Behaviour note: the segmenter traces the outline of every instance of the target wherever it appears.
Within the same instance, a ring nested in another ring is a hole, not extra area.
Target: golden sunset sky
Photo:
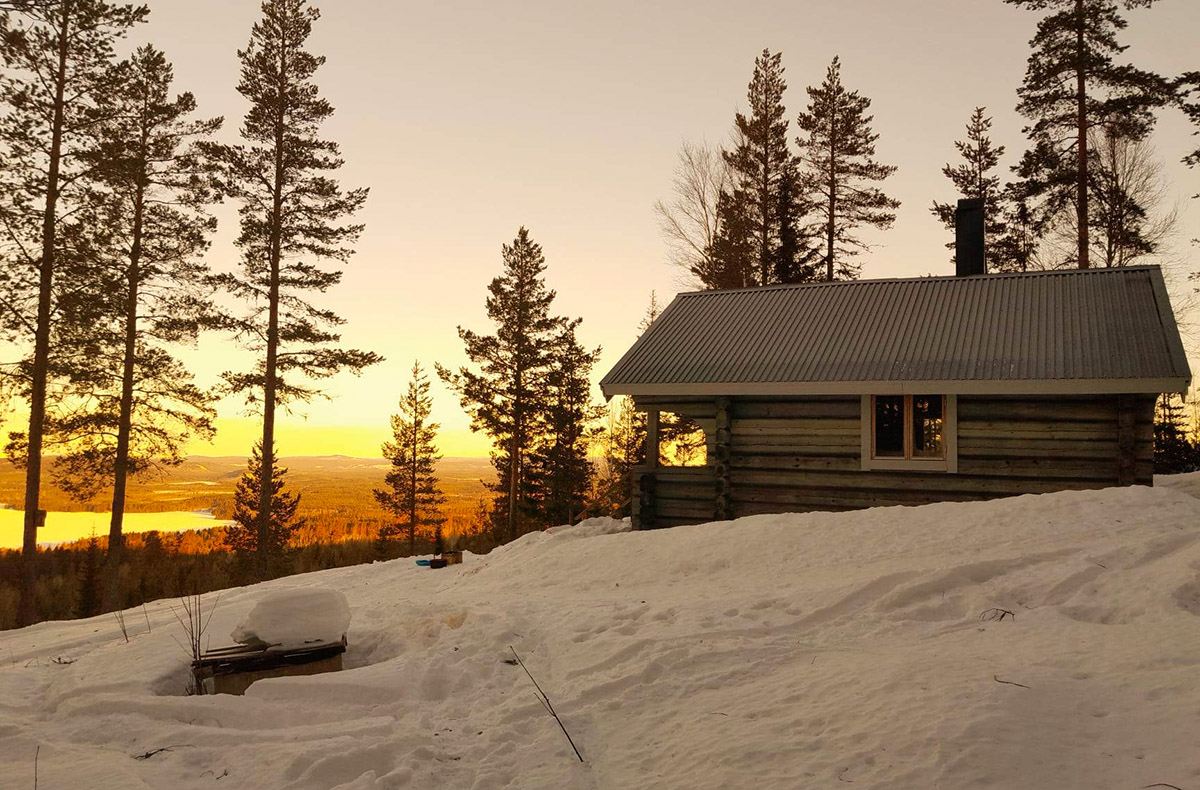
[[[957,155],[953,146],[974,106],[986,105],[995,117],[993,140],[1008,146],[1004,168],[1016,162],[1025,144],[1014,107],[1038,15],[992,0],[816,0],[776,2],[395,2],[380,0],[326,0],[308,48],[329,58],[316,79],[338,111],[324,132],[343,147],[342,185],[371,187],[364,236],[340,286],[319,301],[346,317],[345,341],[388,357],[361,377],[340,376],[326,383],[330,400],[316,402],[280,422],[280,455],[339,454],[375,457],[413,360],[457,366],[465,361],[455,325],[488,330],[483,307],[487,284],[500,270],[500,248],[524,224],[544,249],[558,312],[583,318],[581,340],[604,348],[597,381],[628,347],[653,290],[662,304],[689,285],[667,263],[651,205],[670,196],[670,180],[681,140],[726,143],[735,111],[743,106],[754,57],[765,47],[782,52],[790,87],[785,101],[791,121],[807,102],[804,86],[819,83],[832,56],[841,55],[844,82],[872,99],[880,161],[900,167],[883,189],[904,202],[892,231],[867,235],[879,244],[865,260],[865,278],[953,273],[943,245],[948,236],[928,211],[931,200],[955,197],[940,168]],[[245,46],[260,5],[254,0],[151,0],[151,22],[134,33],[131,43],[154,42],[175,63],[177,89],[193,91],[204,114],[226,116],[225,138],[233,140],[247,105],[237,92],[237,49]],[[1129,12],[1128,60],[1168,76],[1199,68],[1200,1],[1163,0],[1150,10]],[[1182,214],[1177,245],[1165,259],[1181,272],[1200,271],[1200,248],[1186,244],[1200,229],[1200,169],[1189,171],[1178,160],[1198,144],[1180,113],[1167,110],[1154,140]],[[447,456],[487,455],[487,437],[473,435],[455,397],[435,381],[435,416],[443,424],[442,449]],[[191,453],[214,455],[247,455],[259,428],[237,402],[226,402],[216,443],[192,445]],[[244,356],[228,339],[212,337],[185,355],[204,385]],[[236,214],[226,205],[209,259],[218,270],[236,265]]]

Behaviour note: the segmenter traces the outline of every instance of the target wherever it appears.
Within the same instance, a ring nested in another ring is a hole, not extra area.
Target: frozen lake
[[[99,537],[108,535],[110,514],[106,512],[51,512],[47,514],[46,526],[38,529],[38,544],[53,544],[88,538],[94,532]],[[126,513],[124,519],[124,533],[154,531],[175,532],[194,529],[203,529],[226,525],[227,521],[215,519],[210,513],[172,511],[153,513]],[[22,546],[23,526],[23,510],[0,509],[0,549],[18,549]]]

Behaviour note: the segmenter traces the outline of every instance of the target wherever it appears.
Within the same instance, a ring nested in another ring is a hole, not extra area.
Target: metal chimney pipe
[[[955,250],[957,276],[986,275],[985,246],[985,225],[984,202],[982,198],[958,199],[955,217],[956,245]]]

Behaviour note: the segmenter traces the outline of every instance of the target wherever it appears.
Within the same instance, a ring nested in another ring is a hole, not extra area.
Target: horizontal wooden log
[[[1017,401],[987,399],[959,396],[957,403],[957,413],[960,421],[990,420],[1058,421],[1063,422],[1087,421],[1116,422],[1117,411],[1115,398],[1097,399],[1084,401],[1036,400],[1025,399]]]
[[[707,504],[682,502],[674,500],[659,500],[656,504],[657,519],[670,518],[683,518],[701,520],[713,520],[715,516],[715,501]]]
[[[953,474],[930,472],[910,472],[876,470],[857,472],[843,472],[755,470],[735,469],[730,472],[734,495],[745,499],[745,490],[766,487],[827,489],[922,490],[941,492],[1016,493],[1046,493],[1067,488],[1072,481],[1066,478],[1031,478]],[[1104,481],[1078,481],[1086,487],[1103,487]]]
[[[1023,428],[989,428],[979,427],[973,424],[960,424],[958,430],[960,441],[966,439],[1018,439],[1080,441],[1096,441],[1116,440],[1118,437],[1115,423],[1111,426],[1072,429],[1063,424],[1043,424],[1025,423]],[[1152,434],[1152,426],[1142,425],[1134,428],[1136,438],[1149,438]]]
[[[733,419],[762,418],[823,418],[856,419],[860,417],[861,408],[859,397],[850,398],[814,399],[791,401],[751,401],[735,399],[731,405]]]
[[[1109,480],[1115,482],[1117,478],[1117,467],[1115,459],[1109,458],[1083,459],[1044,458],[993,459],[967,458],[959,457],[958,474],[995,476],[1075,478],[1090,480]]]
[[[731,468],[741,468],[830,470],[857,470],[862,468],[859,453],[850,453],[838,456],[828,455],[809,455],[794,453],[784,453],[780,454],[734,454],[731,458]]]

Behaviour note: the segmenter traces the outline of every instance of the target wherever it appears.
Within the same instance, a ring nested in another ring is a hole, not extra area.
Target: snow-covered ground
[[[266,592],[288,587],[329,587],[344,592],[352,611],[346,672],[259,682],[244,696],[187,697],[179,631],[166,601],[148,606],[150,633],[139,609],[126,615],[132,638],[124,642],[112,615],[0,634],[0,787],[31,789],[36,755],[39,788],[322,788],[842,788],[1085,788],[1200,787],[1200,500],[1187,493],[1196,481],[1183,477],[1159,486],[844,513],[752,517],[728,523],[636,534],[608,520],[533,535],[458,566],[430,572],[405,560],[307,575],[223,593],[210,629],[216,647]],[[534,674],[583,753],[581,765],[508,648],[512,644]]]

